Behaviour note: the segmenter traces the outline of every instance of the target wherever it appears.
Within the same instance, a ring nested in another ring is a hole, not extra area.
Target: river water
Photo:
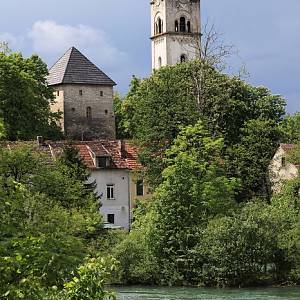
[[[123,287],[114,289],[117,295],[117,300],[199,300],[270,300],[300,300],[300,288],[268,288],[246,289],[221,289],[189,288],[153,288],[149,287],[145,288],[141,287]]]

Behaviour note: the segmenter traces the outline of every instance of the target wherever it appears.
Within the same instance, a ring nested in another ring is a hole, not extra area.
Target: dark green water
[[[197,289],[191,288],[157,288],[127,287],[114,289],[116,290],[118,300],[199,300],[264,300],[300,300],[300,288],[270,288],[248,289],[207,289],[201,288]]]

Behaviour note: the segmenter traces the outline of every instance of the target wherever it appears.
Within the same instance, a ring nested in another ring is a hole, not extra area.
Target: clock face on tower
[[[175,2],[175,6],[178,8],[184,7],[188,4],[190,0],[176,0]]]

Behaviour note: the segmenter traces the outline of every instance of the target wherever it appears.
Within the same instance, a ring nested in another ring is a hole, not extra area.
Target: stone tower
[[[60,124],[65,135],[69,138],[84,140],[101,139],[115,139],[115,119],[113,107],[113,87],[117,84],[104,73],[81,53],[76,48],[72,47],[63,55],[49,71],[49,75],[47,79],[48,84],[54,88],[55,94],[55,103],[51,108],[54,113],[58,111],[62,113],[62,118]]]
[[[200,15],[200,0],[153,0],[151,3],[151,25],[152,55],[152,69],[156,69],[166,65],[174,65],[174,64],[199,57],[200,37],[201,28]]]

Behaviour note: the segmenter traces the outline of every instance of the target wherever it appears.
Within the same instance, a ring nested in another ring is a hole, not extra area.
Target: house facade
[[[138,149],[128,141],[114,140],[97,140],[99,141],[73,142],[71,143],[78,151],[86,166],[90,169],[91,173],[90,182],[96,182],[96,191],[100,199],[101,205],[100,212],[103,216],[104,222],[129,230],[132,219],[132,213],[137,199],[145,199],[150,197],[150,192],[147,186],[139,176],[137,176],[137,171],[142,167],[138,162]],[[60,156],[66,143],[64,140],[60,142],[46,142],[53,158],[56,159]]]
[[[280,191],[284,182],[295,178],[298,176],[300,168],[300,164],[293,164],[288,161],[287,157],[297,146],[293,144],[280,144],[280,145],[273,158],[270,164],[269,169],[269,176],[271,184],[272,191],[276,193]]]

